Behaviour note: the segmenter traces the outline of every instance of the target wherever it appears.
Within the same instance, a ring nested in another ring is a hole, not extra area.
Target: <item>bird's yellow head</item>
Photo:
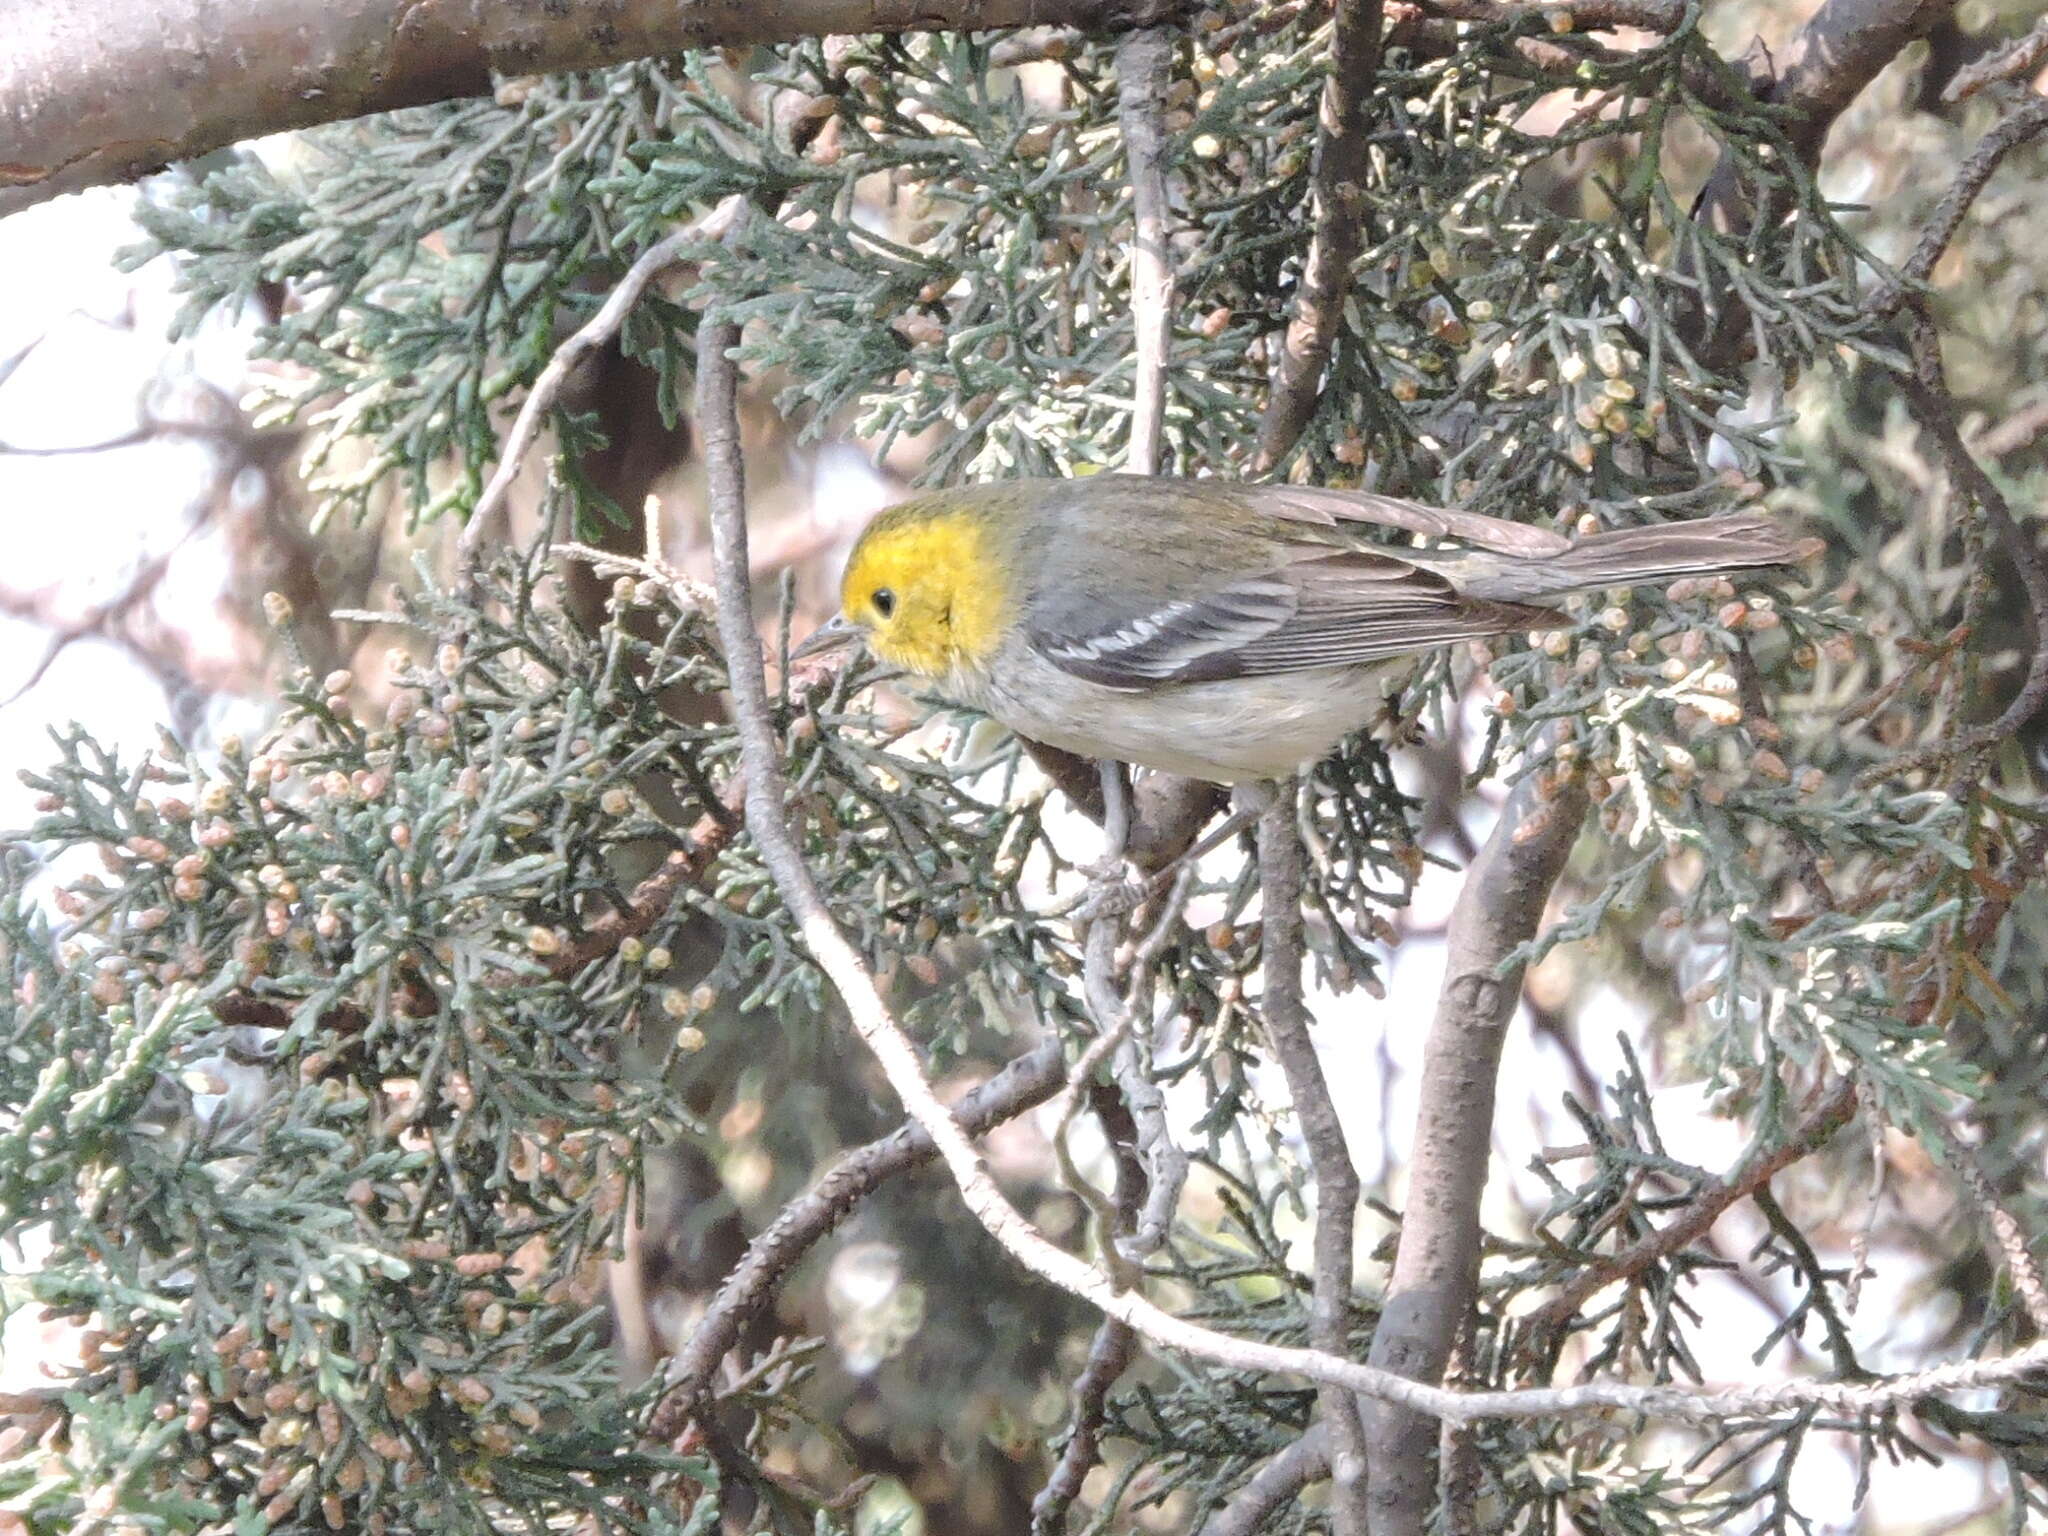
[[[949,507],[937,496],[905,503],[880,515],[863,533],[848,560],[841,587],[841,622],[862,632],[877,658],[919,676],[936,679],[985,669],[1000,644],[1015,599],[998,531],[982,511]]]

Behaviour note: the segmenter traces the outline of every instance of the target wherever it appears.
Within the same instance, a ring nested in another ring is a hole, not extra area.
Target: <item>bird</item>
[[[1816,550],[1761,510],[1599,531],[1572,538],[1539,526],[1357,490],[1110,474],[1002,481],[924,493],[879,513],[858,536],[843,570],[839,612],[791,654],[805,657],[855,640],[951,702],[986,714],[1019,735],[1080,755],[1230,785],[1278,780],[1316,762],[1378,712],[1388,669],[1449,643],[1573,624],[1553,604],[1574,593],[1796,564]]]

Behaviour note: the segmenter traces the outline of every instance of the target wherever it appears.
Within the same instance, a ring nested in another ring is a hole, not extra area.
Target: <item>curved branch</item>
[[[1777,1174],[1820,1149],[1849,1122],[1859,1097],[1855,1080],[1844,1077],[1806,1113],[1797,1127],[1777,1145],[1752,1152],[1728,1177],[1707,1183],[1672,1221],[1613,1256],[1578,1273],[1563,1288],[1528,1317],[1526,1325],[1532,1332],[1563,1325],[1595,1294],[1610,1284],[1631,1280],[1652,1265],[1673,1256],[1706,1234],[1725,1211],[1766,1187]]]
[[[1260,1465],[1228,1504],[1212,1519],[1197,1527],[1198,1536],[1257,1536],[1271,1516],[1298,1496],[1304,1487],[1329,1475],[1328,1435],[1322,1423],[1311,1425],[1298,1439]]]
[[[485,540],[496,525],[504,501],[558,396],[580,363],[615,337],[650,283],[680,260],[682,253],[698,241],[724,238],[735,226],[747,202],[736,193],[724,199],[708,213],[677,228],[641,253],[594,316],[557,347],[526,397],[501,448],[499,463],[478,499],[461,534],[458,547],[464,579],[472,579]]]
[[[1540,772],[1527,775],[1503,808],[1498,822],[1466,875],[1447,927],[1445,972],[1437,1008],[1425,1045],[1407,1199],[1388,1293],[1373,1338],[1370,1363],[1432,1384],[1439,1380],[1477,1291],[1481,1238],[1479,1207],[1490,1161],[1497,1075],[1508,1026],[1521,996],[1522,965],[1504,966],[1508,956],[1532,939],[1586,814],[1587,798],[1577,783]],[[1422,1536],[1437,1488],[1429,1463],[1438,1428],[1430,1417],[1380,1402],[1368,1420],[1368,1490],[1375,1536]]]
[[[1785,51],[1771,60],[1775,76],[1758,89],[1759,97],[1790,112],[1786,133],[1792,152],[1809,168],[1815,164],[1837,117],[1907,45],[1926,34],[1954,10],[1957,0],[1826,0]],[[1777,188],[1762,207],[1752,200],[1751,180],[1742,157],[1732,147],[1725,152],[1701,192],[1693,210],[1693,220],[1720,236],[1738,236],[1780,211],[1786,194]],[[1687,323],[1699,335],[1702,362],[1726,367],[1739,359],[1748,334],[1744,306],[1709,290]],[[1691,278],[1708,276],[1695,270],[1690,250],[1683,265]]]
[[[1905,302],[1909,285],[1925,284],[1977,198],[2008,152],[2048,129],[2048,98],[2032,97],[1987,132],[1964,161],[1954,182],[1937,206],[1895,280],[1874,296],[1869,306],[1871,313],[1881,315],[1893,313]]]

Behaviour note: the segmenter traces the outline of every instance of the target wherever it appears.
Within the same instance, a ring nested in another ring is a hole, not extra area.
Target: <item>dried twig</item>
[[[1255,468],[1269,470],[1291,449],[1314,412],[1341,318],[1352,266],[1363,244],[1363,185],[1369,151],[1368,118],[1380,53],[1381,0],[1337,0],[1330,69],[1322,92],[1318,144],[1313,170],[1313,234],[1296,299],[1295,314],[1283,338],[1278,368],[1260,425]]]
[[[474,571],[484,542],[494,529],[505,498],[556,399],[581,361],[613,339],[649,285],[676,262],[693,243],[720,237],[734,226],[746,202],[738,193],[721,201],[711,212],[671,232],[638,256],[595,315],[558,347],[529,392],[505,438],[499,462],[472,511],[457,545],[462,570]]]
[[[1958,102],[1967,99],[1991,84],[2026,74],[2048,58],[2048,17],[2042,17],[2029,32],[1957,72],[1944,90],[1943,101]]]
[[[1496,1083],[1505,1034],[1521,994],[1522,967],[1503,968],[1508,955],[1534,937],[1551,889],[1560,875],[1586,813],[1586,796],[1576,782],[1540,773],[1527,775],[1503,808],[1494,830],[1469,868],[1445,934],[1446,963],[1439,1001],[1425,1046],[1409,1185],[1392,1275],[1369,1357],[1374,1365],[1433,1383],[1439,1379],[1477,1291],[1481,1233],[1479,1207],[1491,1153]],[[1370,1504],[1374,1536],[1407,1536],[1424,1531],[1437,1488],[1429,1463],[1437,1428],[1427,1417],[1379,1403],[1368,1416]]]
[[[1319,1350],[1340,1357],[1349,1357],[1354,1220],[1360,1189],[1346,1138],[1310,1035],[1302,994],[1301,971],[1304,956],[1301,849],[1295,826],[1295,783],[1278,785],[1259,822],[1262,988],[1260,1011],[1272,1053],[1282,1067],[1296,1118],[1308,1150],[1316,1191],[1316,1214],[1312,1248],[1310,1339]],[[1333,1487],[1332,1526],[1339,1536],[1365,1536],[1367,1449],[1357,1406],[1350,1393],[1326,1384],[1318,1394],[1318,1416],[1328,1429]]]
[[[2048,98],[2034,97],[2004,118],[1979,140],[1926,224],[1914,248],[1894,280],[1872,298],[1869,308],[1874,315],[1894,314],[1905,302],[1909,289],[1926,283],[1977,197],[2008,153],[2048,128]]]
[[[1673,1220],[1623,1251],[1578,1273],[1554,1296],[1528,1316],[1526,1326],[1535,1333],[1566,1324],[1594,1294],[1609,1285],[1629,1281],[1654,1264],[1671,1257],[1702,1237],[1726,1210],[1768,1185],[1775,1175],[1819,1149],[1850,1121],[1859,1097],[1854,1080],[1844,1078],[1806,1113],[1790,1134],[1771,1148],[1754,1150],[1729,1176],[1704,1185]]]

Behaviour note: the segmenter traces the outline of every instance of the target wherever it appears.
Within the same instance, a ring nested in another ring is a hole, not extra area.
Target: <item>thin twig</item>
[[[1347,1141],[1313,1042],[1303,999],[1302,851],[1295,826],[1296,786],[1292,778],[1273,787],[1272,801],[1261,814],[1258,829],[1261,902],[1262,1017],[1271,1051],[1282,1067],[1315,1180],[1316,1210],[1312,1249],[1310,1340],[1320,1350],[1339,1357],[1349,1357],[1354,1223],[1360,1188]],[[1318,1393],[1318,1417],[1328,1427],[1333,1485],[1332,1526],[1338,1536],[1363,1536],[1367,1529],[1367,1450],[1357,1405],[1350,1393],[1326,1384]]]
[[[1587,798],[1576,780],[1527,775],[1503,808],[1496,826],[1468,869],[1445,934],[1445,975],[1424,1052],[1406,1203],[1389,1288],[1373,1338],[1371,1363],[1433,1384],[1440,1379],[1477,1291],[1481,1241],[1480,1202],[1490,1162],[1497,1076],[1507,1029],[1521,995],[1522,967],[1504,967],[1508,956],[1533,938],[1586,814]],[[1421,1536],[1438,1488],[1429,1465],[1438,1427],[1424,1416],[1379,1403],[1368,1416],[1371,1519],[1375,1536]]]
[[[1939,339],[1920,305],[1908,303],[1906,313],[1915,373],[1900,376],[1911,412],[1936,441],[1953,483],[1973,500],[1989,522],[2024,589],[2034,643],[2025,678],[2018,693],[1996,719],[1922,751],[1905,754],[1864,775],[1865,779],[1892,778],[1936,760],[1956,761],[2007,742],[2048,705],[2048,568],[2029,531],[2018,524],[2003,494],[1964,443],[1956,421],[1940,357]]]
[[[1978,1148],[1959,1138],[1951,1139],[1949,1158],[1991,1228],[2006,1266],[2013,1290],[2017,1292],[2037,1333],[2048,1338],[2048,1291],[2025,1230],[2007,1208],[1981,1166]]]
[[[1197,871],[1191,865],[1184,867],[1163,900],[1156,905],[1156,915],[1130,959],[1122,1015],[1128,1022],[1111,1058],[1114,1076],[1133,1122],[1133,1140],[1146,1174],[1146,1191],[1118,1244],[1122,1257],[1136,1263],[1165,1245],[1189,1173],[1190,1159],[1173,1136],[1163,1094],[1153,1077],[1154,1050],[1150,1027],[1141,1039],[1137,1021],[1148,1017],[1152,970],[1178,924]]]
[[[1970,442],[1972,449],[1997,459],[2029,447],[2048,429],[2048,400],[2037,400],[2015,410],[2002,420],[1983,428]]]
[[[1127,991],[1116,987],[1115,958],[1129,905],[1109,901],[1129,851],[1135,822],[1134,792],[1119,763],[1097,764],[1108,854],[1089,895],[1094,908],[1084,942],[1084,994],[1098,1030],[1098,1044],[1114,1059],[1119,1087],[1149,1174],[1142,1220],[1134,1206],[1120,1215],[1104,1258],[1112,1269],[1135,1263],[1164,1244],[1185,1181],[1188,1161],[1172,1138],[1162,1095],[1148,1073],[1150,1051],[1135,1039],[1136,1019],[1148,1016],[1149,959],[1134,960]],[[1173,283],[1168,251],[1167,136],[1162,118],[1177,30],[1160,24],[1129,33],[1118,46],[1119,116],[1132,198],[1131,300],[1135,343],[1133,412],[1126,453],[1130,472],[1146,476],[1158,473],[1164,417]],[[1077,1407],[1077,1428],[1061,1466],[1034,1506],[1041,1527],[1061,1518],[1073,1494],[1059,1491],[1069,1481],[1077,1488],[1093,1458],[1093,1440],[1083,1431]],[[1106,1327],[1098,1336],[1084,1379],[1114,1359],[1119,1372],[1131,1346]],[[1169,908],[1153,931],[1162,943],[1173,914]],[[1105,1378],[1090,1386],[1096,1405],[1110,1382]],[[1077,1403],[1090,1400],[1077,1382]],[[1090,1461],[1076,1462],[1077,1445]]]
[[[1568,1323],[1594,1294],[1611,1284],[1626,1282],[1685,1248],[1703,1236],[1728,1209],[1766,1186],[1778,1173],[1816,1151],[1850,1121],[1859,1097],[1854,1079],[1841,1079],[1785,1139],[1770,1148],[1754,1151],[1731,1175],[1703,1186],[1674,1220],[1612,1257],[1575,1275],[1557,1294],[1528,1316],[1526,1326],[1536,1333]]]
[[[1063,1530],[1067,1513],[1080,1494],[1087,1475],[1098,1463],[1107,1394],[1135,1358],[1138,1338],[1134,1330],[1117,1319],[1106,1318],[1098,1325],[1083,1368],[1072,1385],[1072,1422],[1058,1462],[1032,1503],[1032,1530],[1038,1534]]]
[[[1868,307],[1875,316],[1896,313],[1911,289],[1926,284],[1974,202],[2007,154],[2048,128],[2048,98],[2036,96],[2005,117],[1978,141],[1923,229],[1912,252],[1893,281],[1873,297]]]
[[[472,572],[479,560],[483,544],[493,531],[505,498],[558,395],[583,359],[612,340],[652,281],[677,262],[683,251],[702,240],[719,238],[734,226],[747,200],[734,193],[707,214],[671,232],[637,257],[595,315],[558,347],[528,393],[504,441],[500,461],[474,507],[457,545],[461,569]]]
[[[2029,32],[1957,72],[1944,90],[1943,100],[1950,103],[1964,101],[1991,84],[2026,74],[2048,57],[2048,16],[2043,16]]]
[[[1293,446],[1313,414],[1341,319],[1354,261],[1363,245],[1364,191],[1369,149],[1368,121],[1380,53],[1382,0],[1338,0],[1332,36],[1330,69],[1321,96],[1318,145],[1313,169],[1313,233],[1296,298],[1294,315],[1283,338],[1278,368],[1260,425],[1254,468],[1272,469]]]
[[[1119,113],[1132,194],[1133,226],[1130,290],[1136,348],[1133,405],[1127,460],[1130,473],[1157,475],[1165,407],[1171,308],[1174,283],[1168,248],[1167,139],[1163,118],[1177,28],[1155,26],[1129,33],[1118,46]]]
[[[1121,936],[1122,921],[1114,911],[1098,910],[1089,921],[1084,958],[1084,993],[1099,1030],[1057,1097],[1053,1146],[1065,1183],[1094,1211],[1102,1232],[1102,1262],[1120,1286],[1139,1283],[1142,1258],[1163,1246],[1187,1176],[1189,1159],[1172,1138],[1161,1093],[1150,1075],[1150,1052],[1136,1049],[1135,1022],[1148,1007],[1153,969],[1176,927],[1196,872],[1185,868],[1163,900],[1125,967],[1129,978],[1120,1000],[1113,994],[1114,949]],[[1032,1503],[1033,1530],[1041,1533],[1058,1532],[1098,1458],[1108,1393],[1136,1355],[1137,1334],[1122,1321],[1108,1317],[1098,1326],[1086,1361],[1071,1390],[1071,1427],[1056,1466]],[[1068,1151],[1067,1135],[1084,1091],[1116,1156],[1114,1197],[1106,1201],[1076,1170]],[[1110,816],[1112,846],[1128,843],[1129,793],[1118,790],[1116,815]],[[1095,892],[1099,907],[1113,906],[1112,863],[1106,861]],[[1112,1059],[1115,1063],[1115,1088],[1095,1081],[1095,1072]],[[1102,788],[1121,781],[1121,766],[1106,765]]]
[[[1773,76],[1758,97],[1787,112],[1785,134],[1792,151],[1809,170],[1816,163],[1831,127],[1843,110],[1911,43],[1927,33],[1954,10],[1956,0],[1825,0],[1789,45],[1772,59]],[[1774,182],[1764,189],[1754,186],[1751,147],[1728,145],[1693,206],[1692,220],[1721,238],[1738,237],[1782,212],[1790,195],[1790,183]],[[1683,322],[1702,364],[1723,368],[1737,362],[1751,335],[1745,305],[1720,292],[1721,284],[1698,266],[1701,246],[1693,241],[1682,258],[1681,271],[1686,280],[1707,285]]]
[[[1126,1236],[1119,1238],[1118,1248],[1125,1259],[1140,1260],[1164,1247],[1189,1173],[1190,1159],[1173,1136],[1163,1094],[1151,1075],[1152,1051],[1149,1041],[1141,1047],[1132,1030],[1123,1035],[1112,1057],[1114,1075],[1138,1128],[1138,1149],[1148,1171],[1148,1191],[1139,1216]]]
[[[1534,15],[1557,29],[1574,31],[1630,27],[1661,34],[1673,32],[1683,23],[1688,9],[1687,0],[1563,0],[1563,4],[1547,0],[1417,0],[1426,13],[1459,20],[1508,24]]]
[[[802,941],[845,1004],[849,1020],[913,1118],[931,1137],[968,1209],[1024,1269],[1126,1323],[1150,1344],[1243,1371],[1303,1376],[1462,1423],[1487,1418],[1534,1419],[1605,1409],[1712,1423],[1810,1405],[1852,1414],[1878,1411],[1935,1395],[2013,1381],[2048,1364],[2048,1339],[1999,1359],[1959,1361],[1904,1376],[1854,1382],[1798,1380],[1701,1390],[1605,1383],[1507,1391],[1454,1392],[1317,1350],[1237,1338],[1175,1316],[1093,1266],[1055,1246],[1022,1215],[994,1181],[969,1138],[925,1078],[915,1047],[888,1010],[868,969],[834,921],[784,819],[786,785],[769,714],[759,639],[751,624],[743,497],[731,348],[737,343],[738,327],[720,318],[699,329],[698,419],[706,465],[718,591],[718,624],[727,659],[746,780],[747,826]]]
[[[1116,1319],[1106,1318],[1098,1325],[1085,1362],[1071,1389],[1072,1410],[1069,1432],[1057,1463],[1032,1503],[1032,1530],[1040,1536],[1049,1536],[1064,1529],[1067,1514],[1099,1459],[1109,1391],[1133,1361],[1138,1341],[1134,1330]],[[1145,1191],[1146,1179],[1135,1149],[1138,1128],[1127,1107],[1118,1101],[1118,1090],[1103,1083],[1086,1083],[1091,1103],[1115,1154],[1115,1190],[1110,1212],[1112,1225],[1105,1238],[1119,1239],[1134,1226]],[[1105,1243],[1105,1259],[1115,1266],[1114,1241]]]

